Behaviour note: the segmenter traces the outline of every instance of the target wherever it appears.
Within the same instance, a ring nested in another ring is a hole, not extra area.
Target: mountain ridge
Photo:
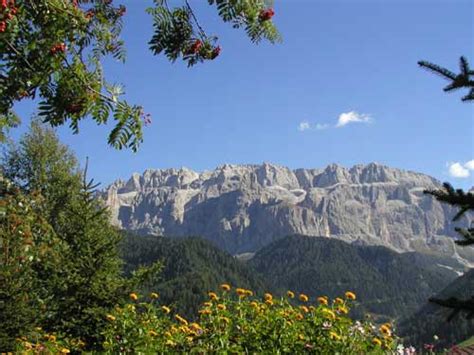
[[[451,255],[467,263],[474,261],[474,256],[456,247],[452,239],[456,236],[451,220],[455,209],[439,203],[431,197],[423,194],[423,189],[441,188],[441,183],[428,175],[389,167],[378,163],[360,164],[347,168],[333,163],[323,168],[293,170],[279,165],[265,163],[260,165],[253,164],[239,165],[224,164],[214,170],[198,173],[188,168],[155,170],[147,169],[142,175],[134,173],[128,181],[118,180],[100,194],[111,210],[113,224],[136,233],[173,236],[190,235],[199,235],[212,241],[222,248],[234,254],[256,251],[274,240],[287,235],[298,234],[313,236],[335,237],[350,242],[387,246],[399,252],[414,251]],[[466,226],[473,218],[467,215],[460,224]]]

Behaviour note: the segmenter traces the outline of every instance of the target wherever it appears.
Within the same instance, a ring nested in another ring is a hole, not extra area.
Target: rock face
[[[198,173],[188,169],[146,170],[143,175],[135,174],[126,182],[116,181],[101,193],[111,210],[113,223],[121,228],[144,234],[175,236],[196,235],[204,237],[232,253],[254,252],[277,238],[292,234],[338,238],[350,242],[386,246],[398,251],[434,252],[474,261],[473,257],[468,250],[455,247],[452,239],[456,234],[451,220],[455,210],[423,194],[423,190],[440,187],[440,182],[426,175],[387,167],[379,164],[357,165],[349,169],[333,164],[323,169],[292,169],[265,163],[261,165],[223,165],[212,171]],[[455,225],[468,225],[473,217],[468,216]]]

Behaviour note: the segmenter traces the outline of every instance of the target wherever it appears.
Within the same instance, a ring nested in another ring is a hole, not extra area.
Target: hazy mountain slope
[[[446,255],[458,257],[458,254],[474,261],[473,252],[460,249],[456,251],[452,241],[454,227],[450,222],[454,209],[436,202],[433,198],[422,193],[422,189],[440,187],[440,183],[429,176],[372,163],[367,165],[357,165],[349,169],[334,164],[322,169],[298,169],[293,171],[287,168],[269,164],[257,165],[224,165],[212,171],[197,173],[188,169],[148,170],[141,175],[135,173],[128,182],[118,181],[110,186],[101,194],[111,209],[113,222],[121,228],[139,233],[172,236],[199,235],[234,254],[255,251],[281,237],[293,234],[334,237],[348,241],[376,245],[383,245],[399,251],[442,252]],[[467,216],[459,225],[469,223]]]
[[[400,328],[400,334],[406,337],[406,341],[419,346],[424,344],[433,342],[433,336],[436,335],[440,338],[439,342],[439,346],[449,347],[462,341],[470,337],[474,334],[474,320],[465,320],[465,312],[462,316],[458,316],[449,323],[446,320],[451,311],[448,309],[426,302],[421,308],[410,317],[401,323]],[[445,299],[451,297],[456,297],[462,299],[468,299],[474,295],[474,270],[471,270],[462,276],[456,279],[435,296],[438,298]]]
[[[367,311],[375,316],[380,315],[396,318],[412,313],[431,296],[457,277],[455,271],[436,265],[450,263],[451,267],[460,268],[452,259],[446,260],[416,253],[400,254],[384,247],[376,246],[357,246],[329,238],[308,238],[301,236],[290,236],[277,241],[260,250],[248,263],[274,288],[303,292],[313,296],[327,295],[333,297],[344,294],[347,290],[356,291],[360,305],[357,314]]]
[[[128,273],[141,265],[148,265],[158,260],[162,261],[164,266],[159,279],[152,282],[143,292],[158,292],[160,296],[160,302],[167,304],[175,304],[179,313],[187,316],[196,315],[200,305],[207,299],[207,291],[216,290],[222,282],[227,282],[234,286],[248,288],[261,293],[265,290],[264,281],[251,269],[229,254],[218,249],[205,240],[198,238],[186,238],[174,239],[152,236],[136,236],[130,235],[125,238],[123,246],[124,269]]]

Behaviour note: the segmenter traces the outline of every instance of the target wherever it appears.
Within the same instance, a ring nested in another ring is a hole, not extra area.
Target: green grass
[[[459,344],[457,345],[460,347],[467,347],[473,345],[474,345],[474,336],[472,337],[471,337]]]

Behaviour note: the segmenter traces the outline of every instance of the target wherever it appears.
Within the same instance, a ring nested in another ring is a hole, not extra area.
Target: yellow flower
[[[294,292],[290,291],[287,291],[287,297],[292,298],[296,297],[295,296]]]
[[[48,340],[48,341],[52,342],[56,342],[56,336],[54,335],[50,335],[46,334],[45,336]],[[111,320],[115,320],[115,317],[111,316],[114,318]]]
[[[304,341],[305,339],[304,335],[300,334],[298,334],[298,338],[300,341]]]
[[[339,340],[341,337],[336,333],[332,331],[329,334],[331,340]]]
[[[250,306],[254,308],[258,308],[258,303],[254,301],[252,301],[251,303],[250,301]]]
[[[385,324],[383,325],[379,328],[380,332],[384,334],[385,335],[390,336],[391,334],[391,330],[389,326],[386,325],[388,324]]]
[[[110,314],[107,314],[106,319],[110,321],[115,321],[116,319],[116,317]]]
[[[163,334],[167,337],[171,337],[173,335],[168,331]]]
[[[328,301],[327,297],[318,297],[317,300],[320,304],[327,305],[328,305]]]
[[[213,292],[209,292],[208,295],[209,296],[211,300],[218,300],[218,298],[217,294]]]
[[[245,290],[245,295],[249,296],[253,296],[253,292],[250,290]]]
[[[154,330],[150,330],[148,333],[150,334],[148,335],[154,336],[158,336],[158,332],[157,334]]]
[[[23,345],[25,346],[25,348],[29,350],[30,348],[31,350],[33,346],[32,345],[30,342],[25,341]]]
[[[129,296],[131,300],[136,301],[138,299],[138,295],[135,293],[130,293]]]
[[[176,343],[169,339],[165,342],[166,345],[171,346],[172,346],[172,347],[176,345]]]
[[[335,314],[332,310],[328,309],[324,308],[326,309],[323,309],[324,314],[325,318],[332,319],[334,320],[336,318]]]
[[[198,331],[202,329],[199,324],[194,322],[195,323],[191,323],[190,326],[190,328],[196,331]]]
[[[309,311],[308,307],[304,306],[300,306],[299,308],[305,313],[308,313]]]
[[[246,290],[242,288],[237,288],[236,291],[237,294],[242,297],[247,295],[247,290]]]
[[[307,295],[303,294],[300,294],[299,297],[300,301],[304,302],[308,302],[309,299]]]
[[[377,338],[373,338],[372,343],[375,345],[380,346],[382,345],[382,341],[381,340]]]
[[[226,306],[223,304],[218,304],[217,307],[219,310],[226,310]]]
[[[345,294],[345,296],[347,299],[354,300],[356,299],[356,297],[355,293],[351,292],[352,291],[347,291]]]
[[[62,348],[60,351],[60,353],[65,354],[70,353],[70,350],[66,348]]]
[[[212,313],[211,310],[207,309],[202,309],[204,310],[201,310],[197,313],[205,315],[210,315]]]
[[[274,305],[273,304],[273,300],[269,299],[265,300],[265,303],[270,306]]]
[[[157,299],[159,297],[158,293],[153,292],[150,294],[150,298],[155,299]]]
[[[305,317],[300,313],[299,312],[296,316],[297,321],[298,320],[301,320]]]
[[[340,306],[336,309],[341,313],[346,314],[348,314],[348,309],[344,306]]]
[[[343,304],[344,302],[341,298],[337,297],[334,301],[335,304]]]
[[[226,317],[221,317],[220,320],[222,320],[225,324],[229,324],[230,323],[230,319]]]
[[[166,306],[162,306],[161,308],[165,314],[169,314],[171,312],[170,308]]]
[[[223,283],[225,284],[221,284],[220,286],[223,291],[230,291],[231,287],[229,284]]]
[[[266,301],[270,300],[268,301],[271,301],[273,300],[273,296],[269,293],[265,293],[264,296],[264,300]]]
[[[212,302],[205,302],[202,304],[206,307],[211,307],[212,306]]]
[[[176,313],[175,318],[176,320],[185,325],[188,325],[188,321],[179,315],[177,314]]]

